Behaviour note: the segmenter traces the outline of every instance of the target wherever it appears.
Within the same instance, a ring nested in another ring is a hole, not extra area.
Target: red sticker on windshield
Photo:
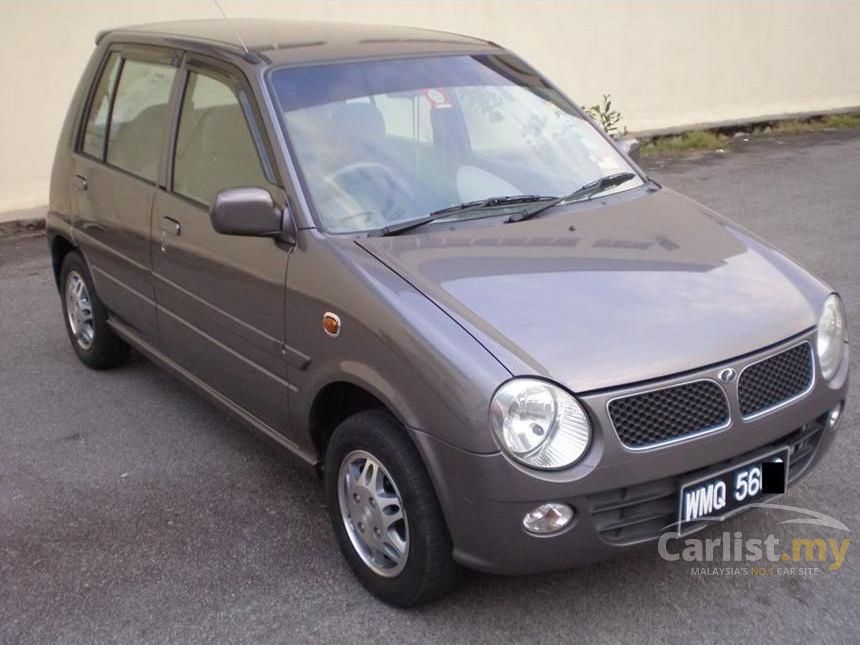
[[[423,89],[424,95],[428,100],[432,108],[449,108],[453,106],[447,95],[442,90],[434,88]]]

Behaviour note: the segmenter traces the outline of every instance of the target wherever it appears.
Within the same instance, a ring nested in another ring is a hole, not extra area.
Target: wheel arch
[[[392,401],[390,396],[368,382],[343,376],[328,382],[319,387],[312,399],[307,414],[307,426],[311,441],[321,463],[324,459],[330,438],[339,424],[349,417],[359,412],[374,409],[382,409],[391,414],[404,427],[408,425],[409,414],[404,415]]]
[[[54,233],[49,239],[49,247],[51,256],[53,273],[55,283],[58,289],[60,288],[60,280],[63,261],[70,251],[78,251],[78,247],[69,239],[65,236],[59,233]]]

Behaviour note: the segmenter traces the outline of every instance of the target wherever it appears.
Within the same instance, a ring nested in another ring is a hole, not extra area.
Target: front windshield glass
[[[278,69],[271,78],[285,118],[286,130],[322,228],[332,233],[363,232],[397,224],[458,204],[495,197],[523,195],[561,196],[605,175],[632,171],[626,161],[562,96],[519,59],[511,55],[481,55],[374,61]],[[623,191],[642,184],[638,176],[603,193]]]

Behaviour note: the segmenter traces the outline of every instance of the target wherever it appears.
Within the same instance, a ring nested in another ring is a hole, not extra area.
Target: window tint
[[[119,56],[114,52],[110,57],[102,72],[98,86],[93,97],[85,127],[84,135],[81,148],[84,153],[103,161],[105,135],[107,126],[107,118],[110,107],[111,94],[113,90],[120,60]]]
[[[122,66],[111,118],[107,155],[107,162],[152,182],[157,178],[161,148],[167,116],[169,95],[176,71],[173,67],[161,64],[126,60]]]
[[[173,182],[174,192],[207,204],[211,203],[215,195],[224,188],[249,186],[267,186],[256,147],[237,96],[229,86],[208,76],[192,73],[189,77],[182,108],[176,145]]]

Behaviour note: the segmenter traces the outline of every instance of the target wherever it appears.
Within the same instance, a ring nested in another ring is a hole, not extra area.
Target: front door
[[[212,228],[207,208],[219,190],[232,187],[259,186],[269,190],[277,204],[284,205],[285,193],[272,182],[265,150],[251,132],[259,132],[249,93],[237,71],[190,59],[183,66],[184,84],[167,187],[156,192],[152,222],[153,275],[160,341],[168,357],[253,419],[280,433],[286,433],[289,383],[283,354],[285,282],[289,248],[274,239],[221,235]]]

